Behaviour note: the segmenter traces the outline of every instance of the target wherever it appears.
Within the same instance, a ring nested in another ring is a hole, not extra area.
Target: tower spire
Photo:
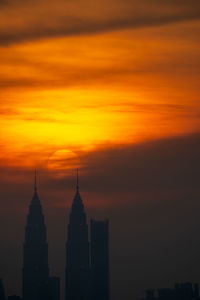
[[[67,230],[68,231],[66,247],[66,273],[65,282],[66,296],[65,300],[84,300],[89,299],[89,288],[90,284],[89,277],[89,253],[88,230],[86,216],[83,203],[79,191],[79,178],[78,169],[76,169],[76,186],[76,191],[75,196],[72,203]]]
[[[34,300],[38,299],[38,293],[41,287],[47,281],[49,277],[48,258],[48,247],[46,235],[46,228],[44,220],[44,216],[42,211],[42,207],[39,199],[37,191],[36,170],[33,170],[33,184],[34,190],[32,199],[29,206],[29,210],[27,218],[27,222],[25,230],[25,235],[23,257],[23,300]]]
[[[79,180],[78,167],[77,169],[77,173],[76,184],[76,188],[78,192],[79,190]]]
[[[37,175],[36,170],[35,168],[35,172],[34,185],[34,191],[37,192]]]

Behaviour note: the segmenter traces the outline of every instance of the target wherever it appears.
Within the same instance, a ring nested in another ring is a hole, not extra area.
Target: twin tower
[[[66,254],[65,283],[65,300],[109,300],[109,238],[108,234],[109,226],[108,220],[104,221],[99,221],[91,220],[90,235],[90,244],[88,237],[88,227],[86,218],[86,214],[84,210],[84,205],[79,192],[78,179],[77,173],[77,180],[76,193],[72,204],[67,231]],[[23,300],[59,300],[60,296],[59,287],[59,278],[49,277],[48,254],[48,247],[46,233],[46,228],[41,204],[38,195],[35,175],[35,184],[33,197],[29,207],[29,212],[27,218],[27,224],[25,230],[25,236],[23,256]]]

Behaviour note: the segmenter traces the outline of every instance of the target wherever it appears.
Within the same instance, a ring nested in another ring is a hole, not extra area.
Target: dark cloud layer
[[[97,1],[93,2],[89,1],[78,0],[71,2],[61,0],[57,1],[7,1],[7,5],[2,6],[0,12],[0,44],[5,45],[41,38],[58,37],[63,36],[98,33],[108,31],[127,28],[134,28],[158,26],[176,22],[188,21],[192,20],[199,19],[200,15],[200,4],[198,0],[191,3],[187,1],[172,1],[170,0],[163,2],[153,0],[149,1],[115,1],[111,0],[107,1]]]
[[[200,281],[199,263],[200,241],[199,236],[200,220],[199,216],[200,206],[200,188],[199,184],[200,172],[200,134],[194,135],[161,140],[132,146],[100,150],[87,156],[81,156],[83,167],[80,171],[80,187],[87,209],[87,215],[99,218],[110,217],[110,231],[112,300],[130,299],[138,299],[143,289],[151,287],[167,287],[178,281]],[[1,172],[1,221],[0,234],[2,243],[0,257],[1,272],[0,276],[4,278],[9,293],[19,293],[19,288],[21,272],[21,259],[23,235],[26,211],[32,194],[32,172],[3,168]],[[67,217],[74,192],[74,175],[59,179],[52,174],[40,170],[39,193],[45,211],[50,252],[50,265],[52,273],[63,277],[64,271],[64,247],[66,232]]]
[[[87,156],[80,156],[83,167],[83,178],[81,179],[83,187],[88,191],[97,192],[122,194],[123,193],[132,194],[134,199],[134,194],[143,193],[154,192],[179,190],[182,191],[187,189],[196,191],[199,187],[200,167],[199,155],[200,151],[200,134],[194,134],[186,137],[181,136],[168,139],[164,139],[146,142],[142,144],[110,148],[102,148],[101,150],[91,153]],[[57,183],[59,188],[65,188],[67,181],[69,186],[73,184],[73,177],[56,180],[52,178],[51,186],[56,189]],[[67,162],[63,161],[63,165],[67,165]]]

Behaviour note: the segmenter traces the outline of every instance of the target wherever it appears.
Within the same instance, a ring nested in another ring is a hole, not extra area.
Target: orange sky
[[[199,255],[199,240],[195,230],[199,228],[200,124],[200,100],[199,96],[200,80],[200,0],[194,0],[4,0],[0,1],[0,154],[1,225],[0,229],[1,243],[0,266],[8,294],[21,294],[21,249],[27,208],[33,193],[34,169],[38,168],[38,191],[45,212],[50,253],[50,267],[55,275],[63,276],[64,245],[67,209],[71,204],[75,188],[75,167],[80,167],[80,189],[86,208],[87,216],[103,219],[109,216],[111,227],[111,252],[112,299],[137,299],[142,298],[141,291],[150,287],[169,287],[169,278],[175,282],[199,282],[199,267],[196,262]],[[160,272],[160,265],[165,272]]]
[[[57,19],[53,26],[61,30],[61,34],[49,33],[42,37],[42,33],[32,30],[28,39],[25,31],[34,21],[34,11],[30,18],[28,6],[20,2],[19,11],[28,13],[25,17],[16,16],[12,0],[8,6],[3,7],[7,15],[0,22],[1,28],[8,31],[0,37],[3,41],[7,38],[10,42],[2,42],[0,49],[1,68],[0,73],[0,121],[1,133],[0,137],[1,149],[0,159],[3,165],[29,167],[38,166],[51,169],[60,168],[69,168],[62,163],[76,166],[81,164],[80,156],[99,147],[109,147],[115,145],[137,143],[142,141],[199,131],[200,127],[199,77],[199,35],[200,23],[190,10],[184,10],[186,19],[167,21],[162,24],[145,24],[136,28],[130,24],[107,30],[89,30],[80,34],[63,34]],[[119,2],[115,12],[118,16],[122,8],[122,16],[127,18],[129,6],[126,1],[126,6],[122,7]],[[111,17],[112,11],[108,9],[106,14],[97,20],[107,24],[107,17]],[[97,13],[94,9],[93,14],[83,11],[83,15],[94,21]],[[170,6],[165,8],[165,15],[170,19],[172,1],[168,1]],[[20,36],[19,41],[14,38],[14,26],[16,26],[16,37]],[[158,7],[155,18],[162,12]],[[56,15],[62,14],[58,5]],[[73,16],[74,7],[68,8]],[[41,1],[41,9],[45,5],[45,1]],[[141,14],[139,5],[135,3],[137,9]],[[49,13],[52,13],[53,3],[50,7]],[[42,9],[38,18],[42,19]],[[65,30],[69,30],[68,24]]]

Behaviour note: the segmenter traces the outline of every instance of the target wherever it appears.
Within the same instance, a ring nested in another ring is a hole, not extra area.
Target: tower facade
[[[48,246],[46,236],[46,228],[44,220],[44,216],[42,211],[42,207],[38,196],[36,184],[36,173],[35,176],[35,180],[34,193],[29,208],[29,212],[27,218],[27,223],[25,229],[25,237],[23,251],[23,300],[36,300],[38,297],[39,288],[48,280],[49,273],[48,262]]]
[[[108,220],[104,221],[99,221],[91,220],[91,282],[91,296],[92,300],[109,300],[109,224]]]
[[[66,300],[88,300],[89,294],[89,252],[88,231],[88,227],[86,219],[86,215],[84,210],[84,206],[79,192],[78,179],[78,173],[77,176],[77,182],[76,193],[73,201],[69,218],[69,222],[67,230],[66,257],[66,279],[65,286]]]

